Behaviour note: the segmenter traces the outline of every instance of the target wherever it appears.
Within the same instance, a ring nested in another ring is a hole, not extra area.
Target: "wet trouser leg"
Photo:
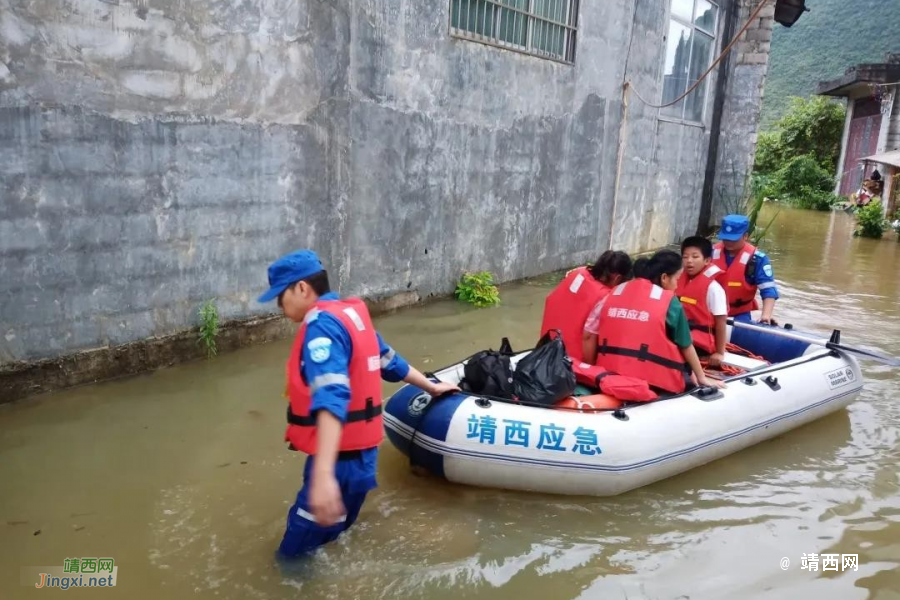
[[[356,493],[349,493],[342,488],[342,498],[347,514],[338,522],[328,527],[324,527],[316,523],[308,503],[308,486],[306,481],[297,495],[296,501],[287,515],[287,526],[278,552],[285,557],[294,557],[309,553],[323,545],[335,540],[340,534],[350,528],[356,520],[368,492]]]

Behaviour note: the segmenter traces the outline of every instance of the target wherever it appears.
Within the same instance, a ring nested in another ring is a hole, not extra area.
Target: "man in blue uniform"
[[[289,425],[286,437],[296,449],[309,454],[304,470],[304,483],[288,515],[287,527],[278,552],[290,558],[305,554],[336,538],[356,520],[367,493],[376,487],[377,446],[383,435],[380,413],[380,377],[389,382],[405,381],[435,396],[459,389],[451,384],[431,381],[394,352],[372,328],[368,312],[362,302],[354,299],[342,300],[330,289],[327,274],[317,256],[311,250],[300,250],[278,259],[268,269],[270,289],[258,298],[261,303],[276,299],[285,316],[295,322],[304,324],[299,333],[288,364],[288,389],[290,397]],[[361,394],[365,395],[366,410],[353,410]],[[368,348],[379,356],[364,356]],[[352,417],[366,411],[365,418]]]
[[[725,289],[729,304],[729,316],[740,321],[751,322],[751,311],[759,308],[756,298],[757,290],[762,300],[762,310],[759,322],[773,324],[773,314],[775,303],[779,296],[773,270],[768,256],[748,242],[749,218],[743,215],[727,215],[723,220],[719,235],[720,243],[715,246],[713,253],[713,263],[725,272],[720,282]]]

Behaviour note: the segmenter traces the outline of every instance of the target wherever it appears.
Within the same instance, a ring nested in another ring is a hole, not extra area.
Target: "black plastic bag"
[[[549,330],[540,340],[537,347],[527,356],[519,361],[513,374],[513,392],[519,401],[544,405],[551,405],[570,396],[574,393],[576,382],[571,359],[567,356],[561,333],[557,330],[550,330],[556,332],[556,337],[551,338]]]
[[[510,399],[513,394],[513,376],[509,356],[513,354],[508,338],[503,338],[499,351],[488,350],[479,352],[468,359],[464,367],[464,378],[460,385],[462,390],[475,394]]]

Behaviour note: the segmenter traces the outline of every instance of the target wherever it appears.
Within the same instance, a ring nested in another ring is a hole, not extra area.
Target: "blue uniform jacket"
[[[779,296],[770,259],[767,254],[757,249],[754,257],[756,265],[754,272],[746,274],[746,279],[748,284],[757,286],[763,299],[772,298],[777,300]],[[724,252],[727,265],[730,267],[735,257]]]
[[[301,374],[312,390],[310,415],[319,410],[327,410],[343,422],[346,418],[350,398],[349,375],[349,364],[353,349],[350,335],[342,323],[335,317],[325,312],[315,311],[307,315],[300,368]],[[356,480],[355,491],[361,492],[376,487],[377,448],[362,451],[362,461],[339,461],[336,465],[338,480]],[[408,375],[410,367],[407,362],[390,348],[376,331],[380,350],[382,379],[391,382],[401,381]],[[321,296],[321,300],[339,300],[339,296],[333,292]],[[309,457],[306,467],[307,474],[311,468],[314,457]]]

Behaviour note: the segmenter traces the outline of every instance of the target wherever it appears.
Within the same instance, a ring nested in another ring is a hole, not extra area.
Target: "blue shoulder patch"
[[[767,255],[762,251],[757,249],[755,253],[756,256],[760,258],[765,258]]]

